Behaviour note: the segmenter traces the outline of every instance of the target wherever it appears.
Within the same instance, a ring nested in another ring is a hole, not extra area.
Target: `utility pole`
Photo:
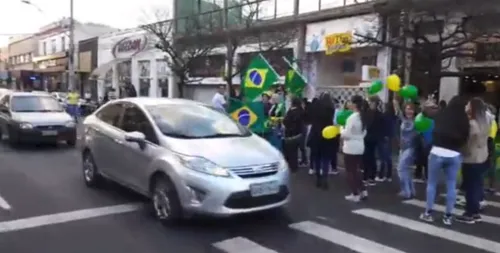
[[[74,0],[70,0],[70,11],[69,38],[69,42],[68,63],[68,86],[69,90],[73,90],[76,88],[75,83],[75,66],[74,61],[75,49],[74,26],[75,28],[74,15]]]

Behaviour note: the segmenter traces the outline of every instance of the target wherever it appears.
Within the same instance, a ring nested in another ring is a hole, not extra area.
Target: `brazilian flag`
[[[288,67],[288,69],[287,73],[285,77],[285,89],[286,89],[288,93],[293,94],[294,96],[302,98],[304,89],[306,87],[307,83],[305,79],[296,68],[294,68],[292,64],[284,57],[283,56],[283,60],[287,63]]]
[[[249,101],[253,101],[263,93],[271,89],[272,85],[279,79],[279,76],[273,68],[261,54],[258,54],[251,60],[245,73],[243,77],[242,84],[242,88],[245,99]]]
[[[263,103],[259,102],[244,102],[240,100],[234,99],[230,99],[230,103],[229,105],[228,112],[231,117],[242,125],[248,128],[252,131],[256,133],[261,133],[265,131],[265,124],[266,118],[264,112],[264,107]]]

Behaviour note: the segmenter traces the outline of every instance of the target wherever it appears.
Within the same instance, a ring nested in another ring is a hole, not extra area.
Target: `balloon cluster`
[[[405,85],[401,87],[401,80],[398,75],[392,74],[394,75],[391,75],[387,78],[386,83],[387,88],[391,91],[396,92],[402,97],[406,99],[413,99],[417,98],[418,94],[418,88],[413,85]],[[380,80],[376,80],[371,83],[371,84],[368,89],[368,94],[370,95],[374,95],[381,91],[383,89],[384,85],[382,81]]]

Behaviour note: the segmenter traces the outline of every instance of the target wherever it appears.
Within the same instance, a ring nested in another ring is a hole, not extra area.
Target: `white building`
[[[40,74],[40,80],[46,89],[53,90],[61,89],[65,90],[68,78],[67,71],[69,60],[67,53],[69,49],[70,42],[69,35],[69,19],[66,18],[43,27],[39,31],[36,35],[38,42],[38,49],[33,60],[35,64],[34,70]],[[78,69],[78,41],[85,40],[117,29],[100,24],[75,22],[74,27],[74,57],[75,69]]]
[[[92,78],[97,79],[98,91],[98,97],[102,98],[106,89],[111,88],[119,92],[121,86],[128,82],[133,84],[139,96],[164,97],[169,97],[174,93],[172,84],[174,83],[167,64],[164,53],[154,47],[156,41],[153,36],[148,36],[144,30],[138,28],[114,32],[99,36],[98,41],[98,66],[91,74]]]

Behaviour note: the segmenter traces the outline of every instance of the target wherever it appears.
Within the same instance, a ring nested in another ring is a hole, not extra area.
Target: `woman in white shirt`
[[[347,120],[345,127],[341,132],[341,137],[343,140],[342,150],[344,155],[344,164],[346,168],[347,179],[351,192],[352,193],[344,198],[350,201],[357,202],[368,197],[368,193],[362,181],[361,167],[362,165],[362,158],[364,151],[364,138],[366,134],[366,116],[363,99],[360,95],[354,95],[351,99],[349,106],[353,113]]]

